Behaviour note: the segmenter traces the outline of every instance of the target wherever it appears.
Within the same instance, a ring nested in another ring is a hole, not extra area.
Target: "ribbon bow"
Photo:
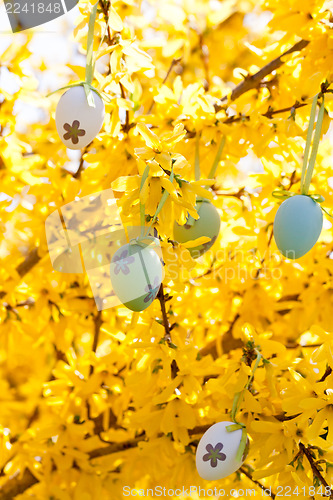
[[[228,425],[226,428],[227,432],[232,432],[236,430],[242,429],[242,434],[241,439],[236,455],[236,459],[237,461],[241,461],[246,448],[247,442],[247,435],[246,428],[245,424],[241,423],[235,423],[231,425]]]
[[[298,193],[292,192],[285,190],[281,189],[277,189],[272,192],[272,196],[278,199],[285,200],[293,196],[298,195],[300,194]],[[304,195],[309,197],[310,198],[315,202],[319,204],[323,203],[326,199],[321,195],[317,193],[313,194],[304,194]],[[321,204],[320,207],[321,209],[328,217],[333,218],[333,217]]]
[[[272,192],[272,196],[276,198],[284,200],[296,195],[300,195],[298,194],[300,193],[292,192],[282,189],[277,189]],[[321,195],[317,193],[315,194],[306,194],[306,196],[310,197],[312,200],[320,204],[324,202],[325,198]]]

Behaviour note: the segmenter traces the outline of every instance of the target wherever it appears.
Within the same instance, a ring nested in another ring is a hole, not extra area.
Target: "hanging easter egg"
[[[284,201],[280,206],[275,217],[273,230],[276,243],[278,248],[283,255],[290,259],[297,259],[303,256],[314,246],[318,239],[322,230],[323,218],[322,211],[318,203],[308,196],[304,195],[295,195]]]
[[[214,205],[207,200],[201,200],[197,202],[196,207],[199,217],[200,218],[196,220],[189,216],[185,225],[180,225],[175,221],[173,231],[175,240],[180,243],[184,243],[205,236],[211,238],[208,242],[189,249],[192,257],[197,258],[210,249],[216,240],[218,236],[220,228],[220,217],[217,210]]]
[[[134,311],[142,311],[148,307],[154,300],[159,290],[162,280],[162,266],[160,258],[158,254],[151,245],[142,246],[138,244],[127,244],[118,249],[115,253],[112,258],[110,266],[110,273],[112,286],[115,293],[119,299],[125,306]]]
[[[55,118],[57,131],[63,143],[70,149],[76,150],[85,147],[94,139],[101,129],[104,119],[105,109],[103,101],[99,95],[95,92],[91,90],[91,94],[95,104],[95,107],[90,106],[87,101],[86,93],[82,84],[71,88],[62,95],[59,101],[56,109]]]
[[[210,427],[203,435],[199,442],[196,453],[196,466],[198,474],[204,479],[209,480],[218,480],[227,477],[239,469],[244,461],[248,453],[249,441],[247,437],[246,445],[242,456],[239,461],[236,456],[242,437],[242,428],[228,432],[225,428],[230,425],[234,425],[234,422],[225,421],[219,422]]]

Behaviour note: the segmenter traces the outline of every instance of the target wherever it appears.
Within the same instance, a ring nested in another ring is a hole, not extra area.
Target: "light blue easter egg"
[[[275,217],[273,230],[276,243],[278,248],[283,255],[290,259],[297,259],[303,256],[314,246],[318,239],[322,230],[323,218],[322,211],[319,204],[308,196],[304,195],[296,195],[289,198],[282,203],[277,212]]]
[[[158,254],[151,245],[126,244],[113,254],[110,266],[110,274],[113,290],[121,302],[130,309],[137,312],[142,311],[148,307],[156,297],[160,287],[162,279],[162,264]]]

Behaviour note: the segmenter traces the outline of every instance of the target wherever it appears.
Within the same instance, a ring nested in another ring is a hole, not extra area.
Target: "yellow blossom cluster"
[[[333,3],[327,0],[113,0],[99,0],[94,41],[96,64],[94,85],[105,97],[105,120],[100,134],[76,156],[70,155],[57,134],[54,116],[60,93],[47,96],[40,88],[40,75],[51,70],[47,60],[35,58],[30,49],[33,32],[15,34],[0,56],[0,202],[0,388],[0,499],[97,500],[122,499],[125,485],[136,492],[161,485],[174,490],[194,486],[230,490],[270,488],[270,496],[319,499],[329,495],[333,479],[333,244],[331,219],[327,215],[319,241],[309,253],[296,261],[284,259],[278,252],[273,238],[273,222],[279,203],[271,194],[276,188],[299,192],[302,160],[312,97],[323,89],[326,93],[323,133],[310,192],[323,195],[325,209],[333,214],[333,178],[331,133],[333,66]],[[160,238],[166,275],[157,299],[141,314],[120,306],[98,312],[86,274],[60,273],[52,268],[45,233],[45,221],[52,212],[77,199],[112,187],[124,224],[140,226],[140,207],[145,206],[145,220],[152,223]],[[202,434],[214,423],[229,419],[234,396],[245,387],[259,351],[263,357],[239,407],[238,420],[246,425],[250,443],[250,451],[241,469],[224,480],[208,482],[200,478],[195,467],[195,449]],[[184,225],[189,214],[197,220],[196,198],[208,198],[221,215],[221,231],[213,247],[196,261],[191,257],[187,244],[178,244],[173,235],[174,221]],[[73,37],[83,55],[87,48],[87,25],[94,0],[81,0]],[[41,119],[32,123],[21,123],[17,106],[22,102],[39,110]],[[84,66],[67,65],[68,84],[84,79]],[[2,82],[4,72],[15,78],[16,86],[11,93]],[[169,194],[155,221],[153,217],[164,193]],[[217,169],[213,179],[209,175],[216,160]],[[223,139],[225,143],[222,155],[218,152]]]

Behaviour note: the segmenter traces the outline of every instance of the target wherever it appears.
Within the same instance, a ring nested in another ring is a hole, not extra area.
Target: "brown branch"
[[[314,476],[320,481],[323,486],[331,489],[331,488],[325,479],[322,475],[317,466],[316,462],[312,456],[312,455],[308,448],[305,447],[303,443],[299,443],[299,447],[301,452],[307,459],[311,467]],[[329,497],[329,498],[333,499],[333,492]],[[323,496],[327,496],[329,495],[325,495]]]
[[[169,323],[166,310],[165,303],[165,299],[163,285],[162,282],[157,296],[160,302],[162,315],[163,319],[163,323],[165,331],[165,339],[169,342],[171,342],[171,332]]]
[[[310,103],[296,103],[292,105],[292,106],[275,110],[273,110],[270,106],[267,111],[260,116],[262,116],[271,119],[277,114],[284,113],[289,111],[292,112],[297,109],[307,105]],[[248,115],[243,115],[239,116],[235,115],[230,117],[229,117],[221,122],[224,124],[232,124],[241,121],[249,121],[251,117]]]
[[[21,278],[27,274],[41,259],[41,258],[38,254],[38,248],[35,248],[29,252],[24,261],[19,264],[16,268],[17,273],[18,273]],[[0,300],[8,294],[4,291],[0,291]]]
[[[326,379],[332,372],[332,368],[329,366],[328,366],[325,371],[325,372],[321,378],[318,382],[322,382],[326,380]],[[319,344],[320,347],[323,344]]]
[[[100,329],[101,326],[103,322],[102,319],[102,311],[98,311],[97,315],[95,316],[94,317],[94,336],[92,348],[92,352],[96,353],[97,348],[99,339]],[[92,420],[91,413],[90,405],[87,399],[86,403],[87,415],[88,420]],[[94,365],[92,364],[90,365],[89,376],[91,376],[94,372]],[[95,430],[96,434],[100,434],[97,431],[96,426],[95,425]]]
[[[38,254],[38,248],[34,248],[33,250],[29,252],[29,253],[23,262],[17,266],[16,270],[20,276],[21,278],[27,274],[40,260],[41,258]]]
[[[201,32],[199,35],[199,42],[201,53],[201,59],[203,64],[205,75],[205,80],[206,80],[204,85],[205,91],[208,91],[210,86],[209,67],[209,51],[207,46],[204,42],[203,35]]]
[[[163,320],[164,330],[165,328],[165,334],[164,339],[167,341],[168,345],[174,347],[172,343],[171,334],[172,327],[175,326],[169,324],[168,318],[165,305],[165,298],[163,284],[162,282],[157,296],[158,300],[159,298],[160,303]],[[179,368],[174,358],[171,363],[171,374],[172,378],[175,378],[179,370]]]
[[[73,178],[78,179],[80,179],[82,171],[83,171],[84,161],[83,157],[84,155],[88,150],[88,148],[91,143],[85,147],[81,155],[81,157],[78,169],[73,175]]]
[[[244,466],[242,466],[239,470],[248,478],[255,484],[261,488],[267,494],[264,496],[269,496],[275,500],[276,494],[272,492],[270,494],[269,492],[270,490],[261,483],[258,481],[252,478],[251,474],[246,470]]]
[[[99,0],[99,3],[103,12],[104,16],[104,18],[107,28],[107,32],[109,40],[110,41],[112,40],[110,28],[108,21],[108,10],[109,12],[110,3],[109,1],[105,2],[103,0]]]
[[[99,339],[100,330],[102,323],[103,325],[102,316],[102,311],[98,311],[97,315],[94,318],[94,338],[92,348],[92,352],[96,353],[97,348]],[[90,371],[89,375],[92,375],[94,371],[94,367],[92,364],[90,367]]]
[[[126,109],[126,113],[125,122],[122,127],[124,132],[126,133],[135,125],[130,125],[129,120],[129,111],[130,110]],[[126,99],[126,96],[123,84],[119,81],[119,85],[121,90],[121,94],[123,99]]]
[[[296,102],[293,106],[280,109],[276,110],[269,108],[267,112],[262,115],[263,116],[271,119],[275,114],[283,113],[286,112],[290,111],[293,112],[294,110],[305,106],[309,104],[307,103],[302,103]]]
[[[224,96],[220,101],[220,103],[230,100],[233,101],[235,100],[243,94],[259,86],[263,79],[265,77],[277,69],[284,64],[284,61],[282,60],[285,56],[297,51],[300,51],[307,46],[310,42],[302,39],[285,52],[280,56],[271,61],[257,72],[253,75],[247,77],[247,78],[234,88],[230,96]],[[223,108],[217,104],[216,111],[218,111]]]
[[[220,338],[217,338],[210,342],[198,351],[201,356],[205,356],[209,354],[214,358],[212,359],[218,359],[218,353],[217,344],[220,343],[223,353],[227,353],[235,349],[240,348],[245,344],[239,339],[235,339],[232,335],[232,331],[234,326],[236,322],[239,318],[239,314],[236,314],[229,327],[228,331],[223,334]]]
[[[175,65],[179,63],[181,59],[182,58],[173,58],[170,65],[165,77],[163,80],[162,85],[164,85],[167,81]],[[147,114],[150,114],[155,104],[155,101],[153,100],[147,112]]]
[[[29,488],[38,482],[35,476],[26,468],[23,473],[22,477],[20,477],[20,470],[15,475],[10,477],[8,481],[1,486],[0,487],[0,496],[1,500],[13,500],[13,498],[25,492]]]

